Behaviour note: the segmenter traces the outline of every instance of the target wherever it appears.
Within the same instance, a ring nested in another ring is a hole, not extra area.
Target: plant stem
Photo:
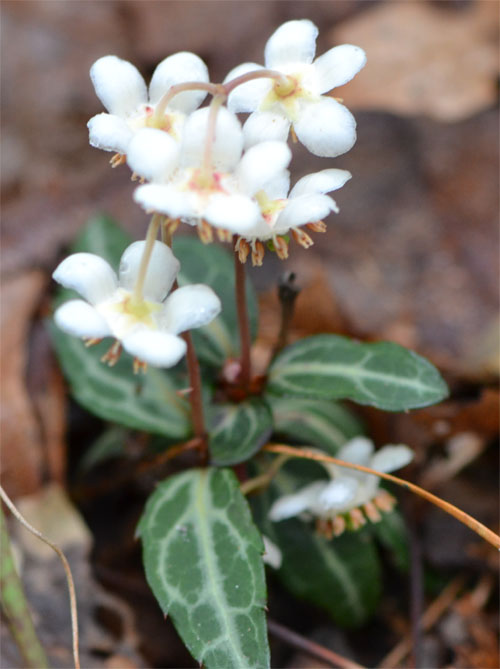
[[[240,338],[240,357],[241,369],[240,376],[241,384],[244,389],[248,389],[250,383],[251,373],[251,359],[250,355],[251,343],[246,294],[245,269],[245,265],[240,262],[236,249],[234,253],[235,271],[235,295]]]
[[[214,95],[225,92],[221,85],[205,82],[186,82],[172,86],[168,90],[162,97],[156,106],[155,111],[155,117],[161,119],[164,114],[169,103],[177,95],[185,91],[204,90]]]
[[[285,454],[293,457],[331,463],[343,467],[374,475],[394,483],[410,491],[438,507],[464,524],[486,541],[500,550],[500,536],[469,515],[452,504],[410,482],[392,475],[374,470],[370,468],[348,462],[304,448],[297,448],[282,444],[270,443],[264,446],[262,450],[279,454]]]
[[[134,287],[134,299],[139,302],[143,300],[143,288],[149,263],[160,224],[162,220],[163,216],[159,214],[154,214],[148,227],[144,249],[139,269],[136,283]]]
[[[206,174],[212,173],[212,161],[213,147],[216,137],[216,125],[218,112],[221,106],[226,101],[226,95],[215,95],[212,100],[209,109],[209,113],[207,125],[207,130],[205,138],[205,143],[203,161],[203,169]]]
[[[190,332],[189,331],[181,334],[187,345],[187,363],[191,390],[189,394],[194,432],[195,437],[201,438],[206,443],[206,436],[203,412],[202,394],[201,377],[199,364]]]
[[[238,86],[248,82],[249,81],[261,78],[267,78],[274,79],[286,85],[291,80],[288,76],[278,71],[267,69],[261,69],[246,73],[222,85],[227,96],[228,94]]]
[[[0,586],[2,610],[5,616],[13,638],[21,654],[26,667],[33,669],[44,669],[49,667],[48,660],[36,632],[21,582],[16,570],[3,511],[0,504]]]
[[[76,599],[74,583],[69,564],[63,552],[57,545],[53,543],[39,531],[27,522],[25,518],[20,513],[1,486],[0,487],[0,496],[9,509],[19,522],[29,531],[49,546],[55,551],[62,562],[66,577],[69,592],[72,635],[72,643],[73,657],[75,669],[80,669],[79,652],[79,641],[77,612]]]

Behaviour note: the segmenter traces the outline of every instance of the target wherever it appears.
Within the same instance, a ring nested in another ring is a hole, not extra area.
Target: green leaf
[[[53,343],[65,376],[69,382],[71,391],[77,401],[91,412],[105,420],[110,421],[132,428],[163,435],[180,441],[191,434],[189,404],[176,393],[184,384],[172,373],[167,373],[150,367],[146,374],[141,376],[133,374],[132,361],[129,356],[123,355],[115,366],[109,367],[99,360],[109,347],[109,341],[105,341],[95,346],[88,348],[78,339],[62,332],[53,324],[49,324]]]
[[[379,599],[381,586],[380,563],[370,533],[365,530],[354,533],[346,533],[330,541],[317,534],[313,523],[292,519],[274,523],[268,519],[268,510],[276,497],[296,491],[310,478],[296,475],[287,463],[268,490],[252,499],[256,520],[262,532],[278,545],[282,552],[283,560],[278,576],[285,586],[292,594],[326,610],[336,624],[349,627],[361,625],[374,613]]]
[[[169,614],[191,654],[208,669],[263,668],[270,666],[264,610],[266,599],[266,590],[262,560],[263,544],[259,533],[252,521],[248,505],[240,492],[238,482],[232,470],[193,469],[171,477],[161,483],[148,501],[138,528],[143,544],[143,558],[147,579],[165,615]]]
[[[372,533],[389,552],[396,567],[402,571],[409,571],[410,564],[409,547],[407,529],[401,514],[397,509],[388,513],[384,513],[381,520],[377,523],[370,525]]]
[[[306,398],[285,398],[269,396],[265,396],[271,407],[274,425],[274,432],[297,443],[312,445],[321,448],[329,454],[334,455],[342,445],[355,436],[363,434],[363,430],[359,421],[345,408],[339,404],[331,401]]]
[[[228,357],[237,357],[239,353],[239,337],[234,286],[234,261],[233,254],[214,244],[206,246],[193,237],[174,237],[173,251],[182,264],[178,279],[180,285],[202,283],[210,285],[222,302],[222,310],[220,316],[205,327],[192,331],[193,340],[200,359],[210,365],[221,366]],[[257,330],[257,304],[255,294],[250,281],[246,281],[247,299],[251,333],[254,338]]]
[[[260,449],[269,438],[272,432],[272,417],[269,407],[261,398],[253,398],[239,404],[227,404],[214,407],[212,419],[212,428],[209,433],[209,445],[212,463],[218,465],[231,465],[246,461]]]
[[[318,335],[301,340],[284,349],[272,363],[269,373],[268,390],[279,395],[306,396],[327,399],[350,399],[360,404],[367,404],[389,411],[399,411],[426,406],[438,402],[447,396],[448,392],[446,385],[436,368],[428,361],[409,350],[391,342],[361,343],[336,335]]]

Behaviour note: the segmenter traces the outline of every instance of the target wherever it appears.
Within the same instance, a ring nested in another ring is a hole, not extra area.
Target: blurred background
[[[498,3],[493,0],[396,1],[356,0],[266,0],[250,2],[228,0],[2,1],[2,233],[1,264],[2,294],[1,333],[2,392],[1,409],[3,483],[11,496],[41,495],[49,482],[65,483],[68,469],[68,435],[91,419],[67,405],[66,390],[52,355],[43,320],[50,311],[51,273],[82,225],[97,212],[108,212],[136,238],[143,237],[147,220],[131,198],[134,187],[126,167],[111,170],[108,155],[89,146],[86,122],[102,110],[87,73],[94,60],[110,53],[134,62],[148,81],[158,61],[179,50],[194,51],[206,61],[213,81],[221,81],[229,70],[243,61],[262,62],[265,42],[276,27],[286,20],[309,17],[319,27],[318,54],[342,42],[360,45],[368,54],[368,66],[350,83],[336,91],[358,119],[358,142],[349,153],[332,161],[318,159],[295,147],[293,178],[331,166],[350,170],[354,178],[335,196],[341,212],[328,220],[328,231],[307,251],[293,245],[286,265],[267,252],[264,267],[251,273],[262,299],[261,331],[255,352],[256,364],[267,355],[276,335],[278,306],[275,285],[285,268],[296,272],[301,289],[291,336],[336,331],[363,339],[390,339],[416,350],[440,367],[452,387],[452,399],[436,407],[399,416],[362,412],[378,444],[400,440],[417,449],[418,480],[492,526],[496,526],[498,401],[498,139]],[[161,649],[148,649],[149,665],[139,658],[138,633],[119,604],[103,607],[106,625],[89,610],[102,653],[93,655],[86,666],[182,666],[184,655],[162,657],[165,639],[175,645],[175,633],[155,622],[162,637]],[[491,556],[468,550],[471,535],[438,512],[427,509],[421,549],[428,560],[444,569],[469,568],[490,579]],[[455,654],[452,666],[499,667],[491,636],[478,642],[460,614],[465,637],[457,637],[455,647],[492,648],[491,655]],[[120,656],[112,616],[119,607],[130,653]],[[474,610],[476,629],[496,629],[479,604]],[[54,635],[59,645],[66,644],[67,622]],[[91,539],[81,530],[82,554],[87,557]],[[439,651],[453,643],[436,634]],[[310,620],[326,626],[314,611]]]

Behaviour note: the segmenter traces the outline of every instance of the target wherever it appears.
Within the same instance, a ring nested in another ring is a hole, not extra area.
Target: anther
[[[296,242],[306,249],[313,245],[314,243],[310,236],[302,230],[298,228],[293,228],[291,231],[292,235]]]
[[[111,347],[101,358],[101,362],[106,363],[111,367],[115,365],[118,361],[120,357],[122,349],[121,343],[117,339]]]
[[[363,505],[363,510],[366,516],[371,522],[375,523],[380,521],[382,517],[380,512],[371,500]]]
[[[147,369],[147,363],[138,359],[139,358],[134,358],[133,363],[133,370],[134,374],[139,374],[137,373],[141,372],[146,375]]]
[[[102,338],[85,338],[83,339],[85,347],[89,347],[98,344],[102,341]]]
[[[234,250],[238,253],[238,257],[241,263],[245,263],[249,254],[250,250],[250,244],[243,238],[239,237]]]
[[[213,230],[209,223],[205,219],[201,219],[198,225],[198,233],[200,240],[205,244],[210,244],[213,240]]]
[[[216,231],[219,241],[224,242],[231,242],[232,240],[232,234],[230,230],[218,228],[217,227]]]
[[[126,163],[126,155],[118,153],[115,153],[111,158],[109,162],[110,162],[112,168],[114,168],[118,167],[118,166]]]
[[[252,266],[262,266],[264,257],[265,251],[264,245],[259,240],[254,240],[252,243]]]
[[[315,222],[310,222],[306,224],[307,228],[314,232],[322,233],[326,232],[327,228],[326,224],[322,221],[319,221]]]
[[[396,499],[386,491],[382,490],[376,496],[373,501],[377,508],[384,512],[388,512],[392,510],[396,504]]]
[[[366,520],[360,508],[355,508],[350,511],[348,515],[353,529],[356,530],[366,524]]]
[[[339,515],[338,515],[333,518],[332,524],[333,526],[333,533],[335,537],[339,536],[344,532],[346,527],[346,523],[344,517]]]
[[[288,244],[284,238],[279,236],[274,236],[273,241],[274,247],[279,258],[283,260],[288,258]]]

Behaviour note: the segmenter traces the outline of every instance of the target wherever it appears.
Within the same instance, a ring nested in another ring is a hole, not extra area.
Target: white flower
[[[346,521],[354,530],[366,523],[366,517],[374,523],[381,519],[380,511],[390,511],[395,503],[395,499],[384,490],[379,488],[380,477],[325,462],[321,463],[329,474],[330,479],[313,482],[295,493],[281,497],[274,502],[269,513],[270,519],[276,522],[302,514],[311,515],[317,519],[319,530],[330,536],[339,534],[346,528]],[[368,467],[380,472],[390,472],[406,466],[413,459],[413,451],[404,445],[386,445],[375,453],[373,442],[363,437],[356,437],[342,447],[336,457],[340,460]]]
[[[265,68],[285,75],[283,79],[258,78],[240,85],[229,94],[228,107],[235,112],[254,112],[245,123],[246,147],[268,139],[286,140],[291,125],[296,136],[313,154],[324,157],[334,157],[346,152],[354,145],[356,138],[356,124],[354,118],[347,108],[331,97],[325,97],[325,93],[350,81],[365,65],[366,59],[364,51],[359,47],[347,44],[335,47],[313,61],[315,53],[318,30],[310,20],[293,20],[283,24],[272,34],[265,47]],[[254,63],[245,63],[233,69],[227,76],[225,83],[241,75],[264,68]]]
[[[278,546],[273,542],[265,535],[262,535],[265,551],[263,555],[263,559],[264,563],[268,564],[274,569],[280,569],[282,562],[282,553]]]
[[[107,336],[114,337],[117,341],[104,359],[113,365],[117,360],[122,347],[140,362],[135,367],[144,367],[144,363],[156,367],[172,367],[185,355],[186,345],[179,333],[208,324],[217,316],[221,308],[220,300],[209,287],[201,284],[184,286],[175,290],[167,297],[179,270],[180,266],[169,247],[158,241],[154,243],[142,289],[142,297],[138,298],[134,292],[145,245],[144,241],[131,243],[121,256],[118,277],[107,261],[96,255],[88,253],[76,253],[63,260],[53,273],[53,278],[63,286],[77,291],[84,299],[69,300],[57,309],[54,316],[56,324],[68,334],[95,341]]]
[[[241,261],[244,263],[251,249],[253,265],[261,265],[264,253],[264,246],[262,242],[271,242],[280,259],[288,258],[288,243],[285,237],[289,233],[303,248],[308,248],[313,244],[313,240],[300,226],[305,226],[316,232],[323,232],[327,229],[322,219],[332,212],[338,213],[336,202],[325,193],[341,188],[352,176],[348,171],[339,169],[327,169],[322,171],[305,176],[298,181],[287,196],[289,185],[288,173],[284,172],[272,182],[268,183],[256,196],[261,208],[262,217],[256,226],[241,236],[237,242],[237,249]]]
[[[232,233],[243,234],[257,224],[260,218],[260,208],[253,195],[284,170],[291,157],[291,152],[284,142],[267,142],[252,148],[242,158],[243,140],[241,127],[236,117],[225,108],[219,109],[215,126],[215,137],[210,149],[210,164],[206,165],[207,128],[209,109],[205,108],[196,111],[187,119],[180,148],[168,135],[152,129],[144,129],[138,133],[129,146],[128,161],[133,171],[153,182],[136,188],[134,198],[144,209],[154,211],[198,227],[202,241],[212,241],[211,225],[221,231],[221,239],[228,239]]]
[[[127,153],[128,145],[135,132],[140,128],[153,127],[165,131],[176,140],[180,140],[182,127],[186,116],[200,105],[206,96],[206,92],[198,90],[185,91],[175,96],[169,103],[165,112],[159,116],[154,112],[162,97],[173,85],[193,81],[207,83],[209,79],[207,67],[197,55],[187,52],[181,52],[172,55],[163,60],[154,71],[149,88],[149,93],[143,78],[135,66],[129,62],[112,55],[100,58],[91,66],[90,75],[97,95],[109,113],[102,113],[95,116],[88,122],[90,145],[123,155]],[[115,160],[116,165],[123,161]]]

